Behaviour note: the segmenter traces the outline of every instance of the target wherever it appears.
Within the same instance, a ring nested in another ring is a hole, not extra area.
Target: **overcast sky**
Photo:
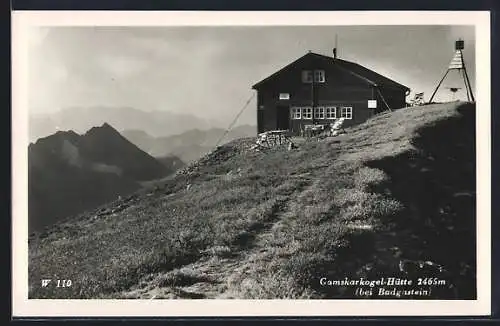
[[[187,113],[229,121],[235,116],[254,91],[250,86],[310,51],[331,56],[336,34],[338,35],[339,58],[357,62],[411,88],[413,92],[425,91],[427,100],[433,89],[444,73],[454,53],[454,41],[460,37],[466,41],[465,59],[473,88],[475,84],[474,28],[465,26],[356,26],[350,27],[322,26],[288,27],[77,27],[36,28],[30,36],[29,71],[29,113],[48,113],[72,106],[128,106],[144,110],[162,110]],[[239,122],[255,124],[255,101],[252,102]],[[455,71],[443,86],[448,87],[464,87]],[[449,91],[443,88],[440,98],[450,97]]]

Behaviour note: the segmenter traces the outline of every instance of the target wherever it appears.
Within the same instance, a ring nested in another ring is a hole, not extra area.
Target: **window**
[[[305,83],[312,83],[313,79],[312,71],[308,70],[304,70],[303,72],[302,70],[302,82]]]
[[[307,70],[303,70],[302,73],[302,82],[305,83],[312,83],[314,77],[314,82],[320,83],[324,83],[325,81],[325,71],[323,70],[313,70],[315,71]]]
[[[291,118],[295,120],[301,119],[301,108],[299,107],[292,107],[291,110]]]
[[[324,119],[325,117],[325,108],[323,107],[316,107],[314,113],[314,118],[317,119]]]
[[[326,114],[326,119],[336,119],[336,107],[327,107],[325,108]]]
[[[314,73],[314,80],[315,82],[324,83],[325,81],[325,71],[323,70],[315,70]]]
[[[306,108],[302,108],[302,118],[305,119],[312,119],[312,108],[310,107],[304,107]]]
[[[341,107],[341,117],[347,119],[352,119],[352,107]]]
[[[289,100],[290,98],[290,94],[288,93],[280,93],[279,95],[279,99],[282,100]]]

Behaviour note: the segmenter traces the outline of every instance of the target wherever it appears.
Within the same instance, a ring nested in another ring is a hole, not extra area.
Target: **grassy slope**
[[[147,190],[110,205],[105,211],[88,213],[76,220],[59,225],[50,232],[30,240],[29,266],[30,298],[148,297],[165,298],[318,298],[353,297],[353,287],[318,287],[318,279],[323,276],[333,279],[364,277],[372,279],[382,276],[425,277],[423,269],[412,275],[411,261],[431,261],[447,269],[438,275],[431,269],[430,275],[445,279],[452,287],[434,287],[431,297],[450,298],[473,298],[475,279],[474,198],[474,108],[454,103],[405,109],[378,116],[364,124],[350,129],[347,134],[317,142],[306,142],[294,151],[276,150],[264,154],[249,149],[253,140],[239,140],[224,146],[182,174]],[[40,288],[40,278],[72,279],[72,287],[64,289]],[[405,274],[399,270],[399,262],[406,262],[404,268]]]

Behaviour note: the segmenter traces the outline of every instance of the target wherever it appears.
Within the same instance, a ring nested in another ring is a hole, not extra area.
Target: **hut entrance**
[[[289,106],[277,106],[276,110],[277,114],[277,120],[276,118],[277,124],[277,130],[287,130],[289,129],[290,121],[290,113]]]

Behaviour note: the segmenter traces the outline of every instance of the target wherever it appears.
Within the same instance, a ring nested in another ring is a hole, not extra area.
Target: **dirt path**
[[[221,255],[205,255],[195,262],[171,271],[147,276],[131,289],[120,294],[121,298],[152,299],[210,299],[217,298],[221,299],[240,298],[241,294],[238,289],[242,282],[258,279],[260,274],[265,272],[267,262],[275,259],[275,253],[269,250],[269,243],[273,241],[275,229],[283,227],[283,221],[294,217],[294,210],[290,203],[295,202],[308,194],[315,185],[314,179],[310,175],[305,184],[279,203],[277,211],[273,212],[267,221],[257,229],[251,230],[251,236],[244,248],[240,248],[238,252],[227,252]]]

